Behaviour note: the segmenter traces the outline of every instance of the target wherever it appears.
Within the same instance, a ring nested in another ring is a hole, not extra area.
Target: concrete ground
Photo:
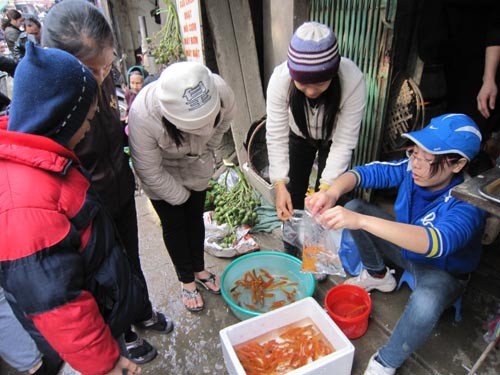
[[[150,208],[146,196],[137,196],[142,266],[148,282],[151,298],[156,308],[170,315],[175,320],[175,330],[169,335],[144,333],[144,337],[158,349],[159,355],[153,362],[142,366],[142,373],[148,375],[179,374],[183,375],[210,374],[226,374],[219,336],[220,330],[239,321],[231,312],[221,297],[202,291],[206,309],[200,313],[190,313],[183,307],[180,297],[180,286],[162,240],[161,231],[156,216]],[[409,359],[397,373],[403,375],[468,374],[466,368],[470,368],[487,345],[482,337],[485,331],[484,324],[499,302],[500,279],[498,246],[495,251],[488,251],[484,263],[474,275],[463,300],[462,321],[454,323],[454,310],[446,311],[429,341]],[[368,330],[364,336],[352,342],[356,349],[354,358],[352,375],[361,375],[370,357],[388,338],[409,296],[409,289],[405,286],[398,291],[388,294],[372,293],[373,309]],[[477,374],[486,375],[500,374],[500,351],[496,350],[490,354]],[[262,249],[283,249],[278,231],[273,234],[262,233],[256,236]],[[316,300],[322,305],[325,293],[334,285],[343,281],[340,277],[331,276],[326,283],[320,284],[315,293]],[[220,274],[231,260],[212,257],[206,254],[207,269]],[[0,375],[13,375],[17,373],[0,361]],[[60,373],[66,375],[76,374],[67,365]]]

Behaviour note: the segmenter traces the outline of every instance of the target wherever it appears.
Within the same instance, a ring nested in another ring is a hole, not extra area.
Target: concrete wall
[[[264,55],[264,85],[266,88],[270,76],[275,66],[286,60],[288,45],[295,29],[303,22],[307,19],[307,11],[308,1],[302,0],[263,0],[263,31],[264,39],[263,43]]]
[[[141,46],[141,42],[139,28],[138,16],[144,16],[146,21],[146,27],[148,36],[153,37],[155,33],[161,29],[161,25],[155,23],[154,17],[151,16],[151,12],[154,8],[154,4],[150,1],[122,0],[109,0],[108,2],[102,1],[101,5],[105,13],[109,16],[109,20],[113,23],[118,44],[121,50],[124,61],[125,68],[135,65],[135,50]],[[160,7],[164,6],[163,0],[160,0]]]
[[[305,0],[262,0],[263,14],[263,24],[264,84],[264,90],[275,66],[286,60],[288,44],[295,29],[307,19],[307,8],[309,1]],[[125,63],[127,67],[135,64],[134,50],[141,46],[138,16],[145,16],[148,37],[152,37],[160,30],[162,25],[156,24],[150,13],[154,8],[154,1],[118,0],[107,0],[111,5],[114,17],[119,25],[118,37],[120,45],[125,56]],[[105,5],[107,1],[100,1],[107,12],[109,7]],[[164,0],[159,0],[159,7],[165,7]]]
[[[263,0],[263,31],[264,39],[263,43],[264,53],[264,85],[266,88],[270,76],[275,66],[283,62],[286,58],[288,44],[293,33],[293,0],[283,0],[279,1],[267,0]]]
[[[162,25],[160,25],[155,23],[155,18],[150,15],[150,13],[154,8],[152,1],[148,1],[126,0],[128,6],[128,10],[130,17],[130,36],[133,42],[134,48],[137,48],[141,46],[141,42],[139,28],[139,23],[138,19],[141,15],[145,17],[146,25],[147,36],[152,37],[161,29]],[[132,65],[135,60],[127,58],[127,62]],[[160,0],[159,3],[160,8],[165,6],[162,0]]]

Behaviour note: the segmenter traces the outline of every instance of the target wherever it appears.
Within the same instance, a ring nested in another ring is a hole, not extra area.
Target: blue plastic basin
[[[238,300],[234,300],[231,291],[234,287],[237,280],[242,279],[244,275],[247,271],[258,270],[262,268],[271,274],[274,278],[287,277],[290,283],[297,282],[298,284],[295,288],[297,293],[294,300],[299,300],[313,295],[315,288],[315,279],[311,273],[300,273],[301,261],[294,257],[284,253],[273,251],[261,251],[248,254],[238,258],[232,262],[226,267],[221,276],[221,289],[223,298],[235,315],[241,320],[243,320],[263,314],[262,312],[255,311],[238,304]],[[294,301],[287,301],[287,305]]]

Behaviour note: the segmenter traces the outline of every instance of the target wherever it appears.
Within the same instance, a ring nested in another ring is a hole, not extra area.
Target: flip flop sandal
[[[187,299],[196,301],[198,296],[199,296],[199,292],[198,289],[193,290],[195,291],[190,291],[183,288],[181,288],[181,297]],[[203,310],[204,309],[204,305],[203,305],[199,307],[189,307],[184,303],[183,303],[185,308],[190,311],[193,312],[199,312]]]
[[[209,282],[215,285],[216,285],[216,275],[212,273],[208,273],[211,275],[207,278],[203,279],[199,278],[195,278],[195,282],[199,284],[204,287],[207,291],[215,295],[219,295],[221,294],[221,290],[219,285],[219,290],[216,291],[210,288],[206,283]]]

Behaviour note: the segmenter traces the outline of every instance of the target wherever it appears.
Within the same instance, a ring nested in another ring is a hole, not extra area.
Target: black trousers
[[[149,298],[149,293],[147,287],[147,283],[142,270],[140,261],[139,252],[138,227],[137,218],[137,214],[134,195],[132,195],[130,200],[122,207],[118,214],[113,217],[115,223],[115,227],[120,237],[122,243],[125,248],[132,271],[140,278],[144,285],[144,291],[145,295],[144,300],[138,301],[136,302],[142,304],[146,303],[144,310],[148,312],[147,317],[135,317],[137,318],[136,322],[140,322],[151,318],[153,311],[152,305]]]
[[[296,135],[290,131],[289,140],[289,181],[287,188],[291,196],[292,202],[294,209],[304,209],[304,203],[305,197],[309,183],[310,174],[317,154],[318,156],[318,172],[315,187],[317,190],[319,186],[319,180],[324,169],[331,145],[331,141],[319,140],[307,140]]]
[[[180,205],[173,205],[161,200],[151,200],[152,204],[160,219],[162,226],[164,243],[170,256],[176,271],[179,280],[183,283],[189,283],[194,281],[194,273],[203,271],[205,266],[204,263],[204,247],[205,229],[203,219],[204,206],[206,191],[197,192],[191,190],[191,195],[187,201]]]

